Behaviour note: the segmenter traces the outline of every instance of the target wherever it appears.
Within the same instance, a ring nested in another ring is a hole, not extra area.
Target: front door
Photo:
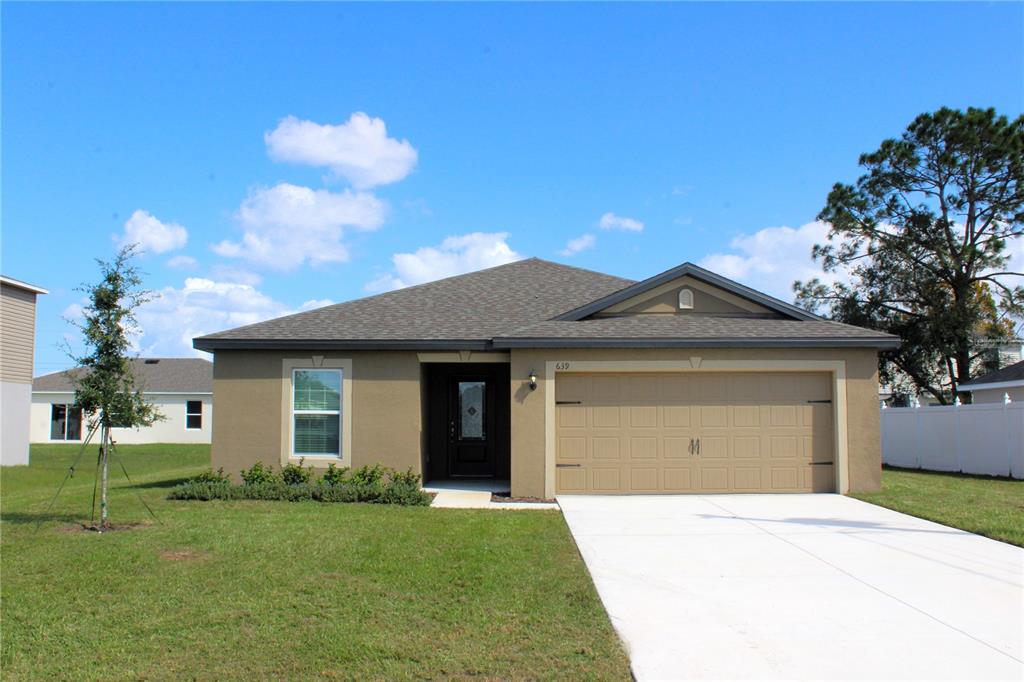
[[[496,382],[493,372],[459,372],[448,376],[447,444],[448,477],[494,477],[496,473],[497,451],[497,419]]]

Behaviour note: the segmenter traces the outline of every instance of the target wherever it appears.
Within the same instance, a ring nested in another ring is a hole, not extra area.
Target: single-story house
[[[982,375],[962,384],[958,387],[960,391],[970,391],[974,403],[1002,403],[1007,396],[1013,402],[1024,402],[1024,360]]]
[[[277,466],[301,460],[314,466],[379,464],[422,473],[426,481],[466,477],[508,480],[514,496],[550,498],[557,493],[624,493],[865,491],[881,485],[877,352],[899,345],[895,336],[830,321],[688,263],[640,282],[534,258],[196,338],[193,347],[214,353],[214,392],[219,410],[212,445],[212,466],[234,473],[259,461]]]
[[[153,443],[211,443],[213,415],[213,366],[210,361],[198,358],[139,358],[131,360],[131,367],[137,385],[149,401],[153,403],[165,418],[148,427],[132,428],[113,428],[111,432],[115,442],[130,444]],[[88,426],[80,408],[74,407],[74,385],[71,377],[81,369],[71,369],[38,377],[33,380],[30,435],[32,443],[81,442],[87,435]]]

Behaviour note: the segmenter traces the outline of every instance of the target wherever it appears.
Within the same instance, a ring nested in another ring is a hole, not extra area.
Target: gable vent
[[[143,364],[150,365],[154,365],[159,363],[159,359],[145,359]]]

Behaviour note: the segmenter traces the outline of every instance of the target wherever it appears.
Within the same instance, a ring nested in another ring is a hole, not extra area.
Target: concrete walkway
[[[439,508],[486,509],[495,510],[516,510],[559,509],[558,505],[554,503],[508,502],[492,502],[491,497],[493,492],[508,492],[510,483],[506,481],[464,479],[460,480],[433,481],[423,487],[425,491],[436,494],[430,507]]]
[[[1024,679],[1024,550],[839,495],[722,495],[718,496],[560,496],[559,502],[613,624],[628,648],[635,677],[640,680],[703,679],[863,679]]]

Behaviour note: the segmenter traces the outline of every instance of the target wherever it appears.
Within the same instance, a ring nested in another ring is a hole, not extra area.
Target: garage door
[[[682,373],[602,374],[559,374],[556,379],[556,488],[559,493],[825,492],[834,491],[834,449],[830,375],[819,373]]]

